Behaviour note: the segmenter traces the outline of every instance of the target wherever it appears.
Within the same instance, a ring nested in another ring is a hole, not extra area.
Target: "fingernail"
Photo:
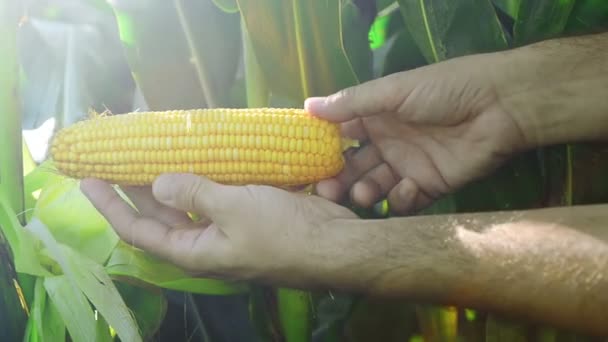
[[[319,111],[323,110],[326,106],[326,98],[324,97],[310,97],[305,100],[304,107],[306,110],[312,112]]]

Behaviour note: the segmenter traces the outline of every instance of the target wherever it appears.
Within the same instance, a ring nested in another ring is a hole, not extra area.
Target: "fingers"
[[[315,115],[330,121],[339,122],[347,121],[359,117],[363,117],[384,112],[395,112],[407,95],[411,90],[409,85],[413,82],[403,82],[406,80],[401,73],[396,73],[355,86],[340,91],[327,97],[315,97],[306,99],[304,106],[307,111]]]
[[[368,135],[366,130],[361,119],[357,118],[352,120],[344,122],[340,126],[342,136],[360,141],[360,142],[368,140]]]
[[[185,268],[192,267],[194,263],[194,256],[202,253],[213,253],[214,243],[202,240],[207,236],[215,235],[211,232],[205,232],[209,229],[202,228],[196,229],[174,229],[158,221],[142,216],[119,196],[110,185],[102,181],[94,179],[84,179],[81,183],[81,189],[95,207],[110,223],[121,239],[137,247]],[[206,245],[201,248],[201,244]]]
[[[317,193],[321,196],[336,202],[340,201],[344,195],[359,178],[373,168],[382,163],[380,153],[374,145],[366,145],[352,154],[352,156],[347,155],[344,169],[334,178],[321,181],[316,186]]]
[[[235,208],[239,208],[246,192],[244,188],[220,184],[212,181],[206,178],[191,174],[164,174],[157,178],[154,183],[152,189],[154,195],[158,201],[170,207],[184,211],[193,212],[205,216],[214,222],[220,223],[226,218],[230,217]]]
[[[387,164],[383,163],[369,171],[358,181],[353,185],[351,192],[351,199],[358,205],[369,208],[385,197],[394,186],[398,183],[398,179]]]
[[[192,221],[185,212],[170,208],[159,203],[154,197],[150,187],[142,187],[128,186],[122,188],[129,198],[134,204],[142,215],[153,218],[175,228],[185,228],[192,225]]]

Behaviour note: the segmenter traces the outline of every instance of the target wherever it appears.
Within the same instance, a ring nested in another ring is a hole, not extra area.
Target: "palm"
[[[443,195],[453,191],[470,181],[483,176],[502,163],[513,151],[512,141],[518,139],[519,130],[512,120],[496,106],[477,112],[473,106],[457,108],[444,103],[419,100],[413,105],[399,107],[400,111],[409,113],[408,118],[404,119],[404,114],[392,112],[358,118],[344,125],[344,133],[364,141],[364,147],[353,153],[347,153],[347,164],[343,172],[334,179],[321,182],[317,189],[321,195],[339,201],[350,187],[352,200],[360,205],[369,206],[386,196],[396,212],[405,212],[423,208]],[[418,122],[412,122],[412,115],[425,112],[434,113],[435,118],[417,118]],[[456,112],[443,112],[447,108],[456,108]],[[445,120],[436,124],[433,120]]]

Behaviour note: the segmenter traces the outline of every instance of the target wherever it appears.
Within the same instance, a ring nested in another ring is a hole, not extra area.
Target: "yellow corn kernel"
[[[50,150],[58,170],[68,176],[76,178],[95,177],[118,185],[149,185],[159,174],[171,172],[191,172],[226,184],[264,184],[278,186],[306,185],[336,175],[343,167],[341,136],[337,125],[313,116],[300,109],[255,108],[251,109],[203,109],[155,112],[136,112],[119,115],[97,116],[62,129],[54,138]]]

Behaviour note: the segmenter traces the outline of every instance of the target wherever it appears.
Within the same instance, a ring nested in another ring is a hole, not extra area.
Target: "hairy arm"
[[[570,142],[606,140],[608,135],[608,33],[597,34],[549,40],[505,52],[490,54],[497,62],[494,76],[498,98],[503,109],[511,114],[519,125],[526,140],[525,144],[527,148]]]
[[[608,334],[608,204],[523,211],[449,215],[420,216],[382,220],[337,220],[329,223],[322,229],[332,247],[319,248],[320,251],[334,251],[332,255],[324,255],[328,268],[324,270],[315,269],[310,273],[324,286],[347,288],[360,292],[383,296],[397,296],[443,304],[457,305],[517,315],[553,325],[599,334]]]

